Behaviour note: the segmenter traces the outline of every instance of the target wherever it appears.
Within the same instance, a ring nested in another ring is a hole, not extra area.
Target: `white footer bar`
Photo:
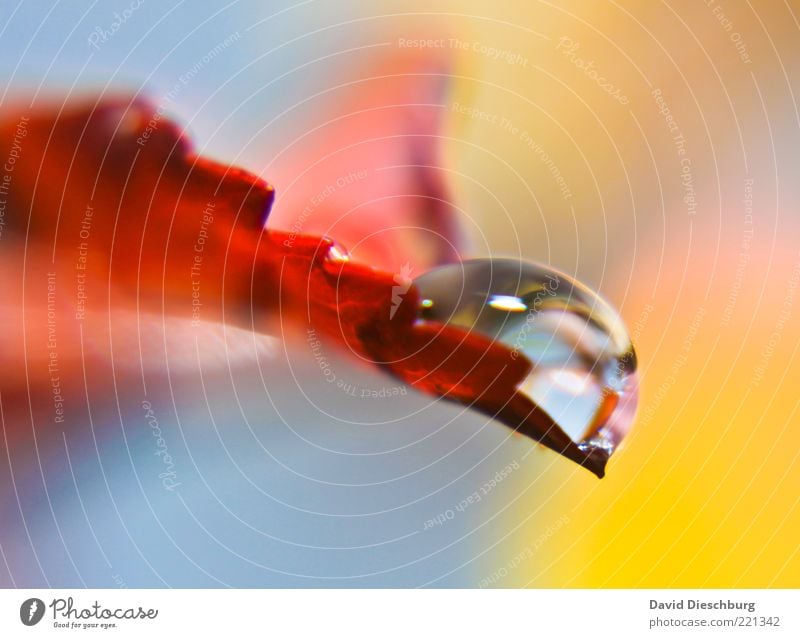
[[[122,589],[118,590],[0,590],[0,636],[162,636],[221,635],[232,638],[251,636],[368,636],[372,638],[426,636],[563,636],[591,638],[629,636],[800,636],[800,591],[794,590],[145,590]]]

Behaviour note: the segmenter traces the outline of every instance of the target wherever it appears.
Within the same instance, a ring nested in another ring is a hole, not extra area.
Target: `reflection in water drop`
[[[329,248],[325,256],[326,263],[341,265],[340,264],[350,261],[350,257],[348,251],[339,244],[334,241]]]
[[[618,314],[598,295],[568,276],[538,264],[505,259],[478,259],[436,268],[413,281],[420,294],[419,320],[441,323],[477,332],[504,345],[533,364],[532,371],[518,388],[547,413],[586,452],[595,451],[610,455],[630,428],[635,414],[637,398],[636,359],[630,339]]]

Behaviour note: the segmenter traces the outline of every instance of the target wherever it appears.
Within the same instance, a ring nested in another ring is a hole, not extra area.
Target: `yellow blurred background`
[[[515,479],[522,498],[501,516],[509,562],[495,565],[494,586],[581,587],[783,587],[800,585],[800,431],[797,412],[800,252],[799,167],[800,122],[794,89],[800,77],[800,44],[797,3],[707,2],[575,2],[514,4],[458,3],[456,22],[443,21],[441,32],[471,43],[459,50],[448,157],[457,174],[458,198],[475,220],[472,235],[474,254],[516,254],[550,263],[591,284],[622,310],[640,357],[641,391],[637,424],[601,482],[567,463],[548,463]]]

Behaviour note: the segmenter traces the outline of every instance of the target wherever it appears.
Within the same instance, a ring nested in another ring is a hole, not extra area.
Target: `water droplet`
[[[432,321],[473,331],[500,342],[533,364],[532,371],[517,388],[547,413],[586,453],[611,455],[630,428],[635,414],[637,400],[636,357],[628,334],[619,315],[598,295],[572,278],[542,265],[507,259],[476,259],[437,268],[413,280],[422,300],[419,310],[420,321]]]
[[[348,251],[335,241],[330,245],[324,259],[329,263],[339,265],[350,261],[350,257]]]
[[[330,242],[326,250],[321,255],[321,263],[324,270],[330,274],[338,277],[341,273],[341,268],[350,261],[350,257],[348,251],[338,243],[325,236],[324,239]]]

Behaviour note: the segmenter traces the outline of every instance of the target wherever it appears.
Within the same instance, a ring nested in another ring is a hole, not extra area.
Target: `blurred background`
[[[343,385],[327,383],[311,344],[205,326],[202,351],[177,319],[136,322],[146,349],[147,410],[122,342],[116,347],[117,397],[92,397],[93,423],[76,420],[54,434],[42,421],[37,454],[16,453],[6,438],[0,488],[0,583],[4,586],[76,586],[793,587],[800,585],[800,437],[797,390],[800,325],[800,114],[795,93],[800,75],[800,5],[796,2],[470,2],[160,2],[3,3],[0,13],[0,72],[3,112],[106,95],[141,95],[186,127],[200,153],[247,168],[276,186],[278,196],[269,226],[332,235],[358,258],[397,272],[407,263],[422,269],[434,259],[391,229],[409,222],[421,182],[412,166],[426,165],[424,196],[444,198],[456,226],[432,229],[453,241],[462,256],[517,256],[550,264],[595,288],[619,309],[632,334],[640,362],[640,399],[637,423],[602,480],[481,416],[424,397],[329,350],[321,353]],[[370,249],[371,236],[385,233],[395,250]],[[171,468],[156,452],[159,437],[170,452]],[[174,471],[172,488],[160,475]]]

